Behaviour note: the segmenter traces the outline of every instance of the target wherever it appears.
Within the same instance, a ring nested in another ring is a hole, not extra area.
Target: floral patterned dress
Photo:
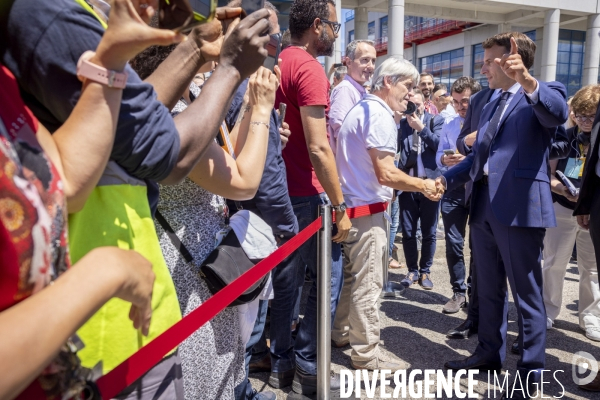
[[[195,259],[189,264],[175,247],[160,225],[156,222],[156,227],[164,257],[171,272],[175,285],[183,315],[187,315],[212,296],[205,283],[198,275],[199,267],[203,261],[214,248],[215,234],[225,226],[223,208],[225,204],[224,199],[205,190],[186,178],[183,183],[173,186],[161,186],[158,209]],[[224,310],[180,345],[179,350],[182,361],[185,395],[185,400],[210,399],[228,400],[234,398],[233,389],[245,378],[244,345],[241,339],[237,309],[233,307]],[[174,116],[183,111],[188,106],[184,100],[180,100],[172,111]],[[190,97],[193,101],[199,94],[200,90],[193,82],[190,87]]]

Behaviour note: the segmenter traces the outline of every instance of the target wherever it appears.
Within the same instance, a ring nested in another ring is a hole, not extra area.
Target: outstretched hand
[[[440,201],[445,191],[445,190],[438,185],[433,179],[428,179],[424,181],[424,187],[423,193],[428,199],[434,201]]]

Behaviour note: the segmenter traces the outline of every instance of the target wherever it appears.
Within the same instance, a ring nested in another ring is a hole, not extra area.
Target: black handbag
[[[198,275],[205,281],[211,293],[215,294],[250,269],[261,260],[248,258],[241,245],[235,233],[232,229],[225,237],[221,243],[208,256],[202,264]],[[171,241],[188,263],[193,262],[193,257],[181,241],[177,236],[172,228],[161,213],[157,209],[155,217],[169,237]],[[255,300],[263,290],[268,281],[269,274],[267,274],[255,283],[230,304],[230,307],[249,303]]]

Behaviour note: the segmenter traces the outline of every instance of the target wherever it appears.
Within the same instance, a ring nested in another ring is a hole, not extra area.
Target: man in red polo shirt
[[[281,53],[281,84],[277,93],[276,108],[281,103],[287,104],[286,120],[292,133],[283,154],[286,167],[289,193],[301,231],[318,217],[318,206],[330,202],[334,206],[337,230],[334,234],[332,246],[332,319],[334,315],[342,282],[342,264],[340,243],[345,240],[351,227],[339,182],[334,156],[329,144],[326,115],[329,108],[329,92],[330,84],[320,63],[315,59],[319,56],[330,56],[341,25],[337,21],[334,0],[295,0],[290,11],[291,45]],[[272,386],[280,388],[293,383],[294,392],[308,395],[316,393],[316,371],[317,303],[316,297],[317,241],[316,234],[294,254],[297,268],[289,273],[295,272],[296,279],[289,297],[297,296],[298,287],[304,282],[304,267],[312,281],[304,316],[295,343],[291,341],[290,324],[292,320],[294,304],[275,304],[271,311],[271,344],[272,372],[269,382]],[[331,391],[339,390],[339,376],[335,375],[331,383]],[[290,283],[295,281],[290,276]]]

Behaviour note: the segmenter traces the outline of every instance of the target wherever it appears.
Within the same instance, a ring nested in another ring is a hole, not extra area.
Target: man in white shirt
[[[466,296],[467,289],[464,258],[464,242],[466,226],[469,212],[464,187],[459,187],[453,191],[445,193],[441,203],[441,212],[444,225],[446,246],[446,259],[450,274],[450,281],[454,293],[452,298],[443,307],[443,313],[456,313],[467,305]],[[436,156],[436,161],[441,170],[445,171],[461,161],[466,157],[456,151],[456,142],[464,123],[469,104],[469,97],[481,90],[481,85],[472,78],[464,76],[454,82],[451,88],[452,104],[459,113],[446,119],[440,135],[440,140]]]
[[[364,84],[370,80],[375,68],[376,54],[376,50],[372,41],[366,40],[354,40],[348,44],[344,61],[347,68],[347,73],[343,80],[333,89],[330,97],[331,101],[329,116],[328,132],[330,136],[330,144],[335,154],[336,148],[336,142],[338,133],[347,114],[367,93]]]
[[[370,206],[380,211],[371,215],[352,219],[353,228],[344,244],[344,281],[338,309],[349,309],[348,324],[349,342],[352,347],[351,364],[356,369],[387,369],[393,371],[406,369],[405,363],[393,356],[384,354],[379,348],[380,332],[378,302],[383,283],[383,256],[387,254],[388,241],[384,222],[386,203],[392,199],[393,190],[413,191],[422,193],[432,200],[438,201],[443,193],[432,190],[433,181],[408,176],[395,166],[394,159],[397,149],[397,132],[393,111],[405,111],[408,99],[418,81],[419,74],[412,64],[399,57],[389,57],[375,72],[373,78],[373,93],[366,96],[347,115],[338,135],[336,163],[345,202],[350,207]],[[331,339],[336,339],[335,329]],[[336,321],[340,315],[336,312]]]

